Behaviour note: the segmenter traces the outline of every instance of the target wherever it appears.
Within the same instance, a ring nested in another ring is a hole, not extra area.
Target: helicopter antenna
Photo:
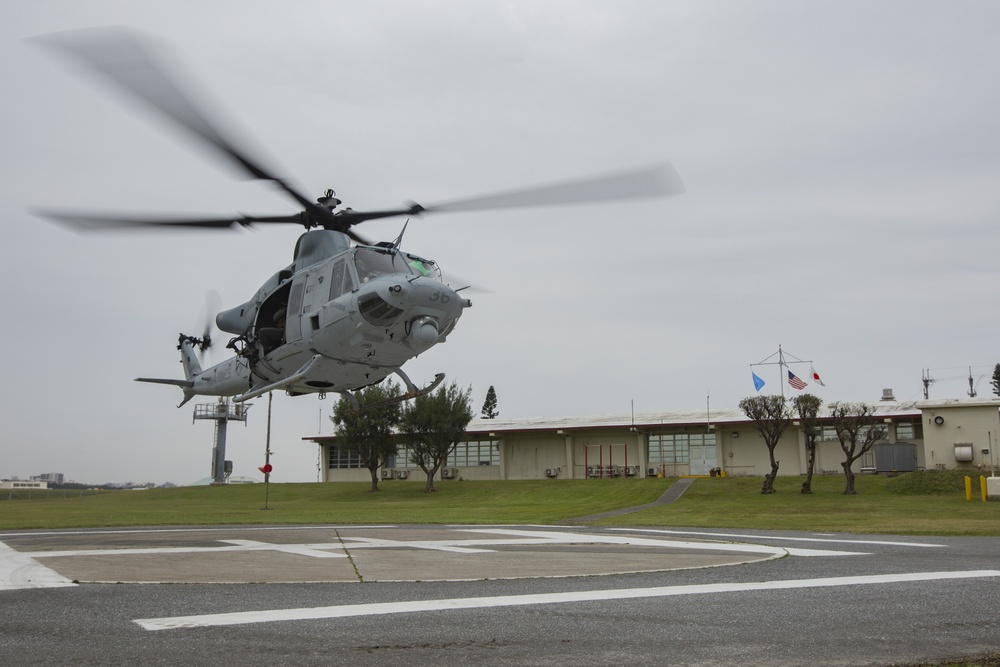
[[[401,246],[401,242],[407,228],[410,219],[408,217],[403,225],[402,229],[400,233],[395,240],[391,243],[391,247],[397,249]]]

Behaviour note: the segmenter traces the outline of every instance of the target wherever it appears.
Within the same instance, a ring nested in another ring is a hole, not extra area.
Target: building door
[[[717,467],[716,452],[716,445],[692,445],[690,448],[690,475],[709,475],[711,469]]]

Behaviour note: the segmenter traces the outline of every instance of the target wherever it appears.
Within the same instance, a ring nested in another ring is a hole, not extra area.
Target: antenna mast
[[[213,404],[199,404],[195,406],[193,420],[215,420],[215,429],[212,464],[212,472],[213,484],[217,485],[226,484],[229,476],[232,472],[232,462],[227,460],[225,456],[228,421],[239,421],[246,422],[247,414],[250,404],[243,403],[233,404],[226,398],[220,397],[218,402]]]

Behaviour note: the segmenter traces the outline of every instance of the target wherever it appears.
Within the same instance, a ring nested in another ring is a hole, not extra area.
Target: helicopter
[[[230,139],[172,73],[168,61],[148,40],[123,27],[85,29],[41,36],[33,39],[76,60],[114,86],[217,151],[250,178],[271,182],[302,209],[285,215],[237,215],[226,217],[139,216],[45,209],[34,212],[41,217],[83,231],[155,227],[187,230],[248,228],[260,224],[300,225],[306,229],[295,243],[292,263],[272,274],[246,302],[217,313],[214,321],[219,330],[232,335],[226,346],[233,356],[204,369],[198,357],[213,344],[208,326],[201,336],[179,334],[178,342],[184,379],[136,377],[139,382],[173,385],[183,390],[182,406],[197,395],[229,397],[238,404],[278,389],[291,395],[339,393],[359,407],[354,391],[377,383],[394,374],[402,380],[407,390],[393,400],[404,400],[429,393],[445,379],[442,372],[420,388],[401,369],[407,361],[446,341],[471,301],[460,293],[468,286],[451,287],[436,262],[401,249],[403,232],[393,241],[371,243],[353,229],[365,221],[398,216],[419,217],[425,214],[568,204],[681,194],[685,190],[678,173],[669,163],[607,175],[424,206],[413,202],[386,210],[358,211],[343,207],[332,188],[314,201]]]

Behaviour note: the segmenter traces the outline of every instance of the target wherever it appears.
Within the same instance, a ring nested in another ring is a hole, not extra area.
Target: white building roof
[[[511,419],[473,419],[467,429],[467,433],[480,433],[526,431],[578,430],[608,428],[627,428],[632,427],[645,430],[665,426],[749,423],[750,419],[738,408],[705,410],[646,412],[632,414],[614,414],[568,417],[542,417]],[[877,414],[886,417],[905,417],[920,416],[921,410],[917,402],[880,401],[873,404]],[[954,399],[949,406],[955,401],[965,404],[961,399]],[[825,416],[825,408],[819,416]]]

